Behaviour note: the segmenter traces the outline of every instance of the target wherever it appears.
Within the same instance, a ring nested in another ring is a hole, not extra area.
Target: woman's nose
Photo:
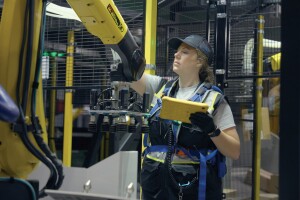
[[[179,51],[174,53],[174,57],[179,57],[180,56],[180,52]]]

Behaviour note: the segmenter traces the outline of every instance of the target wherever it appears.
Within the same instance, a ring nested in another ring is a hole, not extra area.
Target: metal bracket
[[[225,69],[216,69],[216,72],[215,70],[216,75],[224,75],[226,73]]]
[[[227,14],[225,13],[217,13],[217,18],[226,18],[227,16]]]
[[[226,3],[227,5],[226,0],[218,0],[217,5],[226,5]]]
[[[156,65],[150,64],[146,64],[145,69],[150,70],[156,70]]]

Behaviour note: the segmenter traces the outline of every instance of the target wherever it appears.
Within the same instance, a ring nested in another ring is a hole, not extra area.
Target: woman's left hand
[[[208,113],[198,112],[194,112],[196,113],[191,113],[190,118],[189,118],[192,124],[198,127],[206,134],[208,134],[214,132],[216,129],[216,125],[215,125],[212,117]]]

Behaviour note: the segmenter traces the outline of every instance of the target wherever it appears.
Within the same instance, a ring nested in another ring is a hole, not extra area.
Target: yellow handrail
[[[72,139],[73,119],[73,115],[72,94],[72,90],[70,89],[66,89],[65,92],[65,99],[64,120],[64,128],[63,149],[63,163],[65,166],[69,167],[71,166],[72,148]],[[65,85],[67,88],[73,86],[73,74],[74,56],[73,58],[74,50],[74,30],[69,30],[68,33],[67,57],[66,62],[66,76]]]

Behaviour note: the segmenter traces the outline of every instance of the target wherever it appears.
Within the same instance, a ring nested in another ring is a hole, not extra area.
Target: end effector
[[[111,74],[110,72],[111,81],[121,81],[130,82],[139,80],[143,74],[143,73],[145,69],[145,59],[143,54],[141,50],[133,37],[129,31],[125,34],[125,36],[124,37],[119,44],[115,45],[108,45],[117,53],[121,60],[119,62],[118,60],[113,64],[111,66]]]

